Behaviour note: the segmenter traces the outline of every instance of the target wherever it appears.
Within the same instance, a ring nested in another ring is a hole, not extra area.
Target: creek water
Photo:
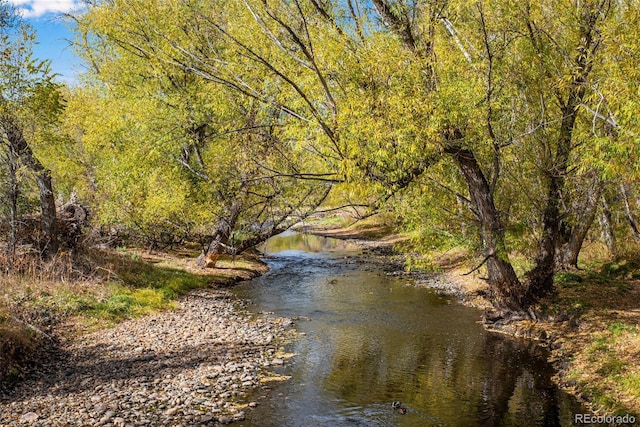
[[[554,386],[551,380],[552,368],[545,360],[543,351],[530,343],[517,341],[486,332],[478,322],[479,313],[431,290],[412,286],[407,279],[387,275],[380,264],[347,243],[333,239],[293,233],[286,233],[270,240],[263,249],[267,253],[270,273],[238,286],[233,291],[238,297],[251,300],[250,309],[256,312],[273,312],[276,316],[299,317],[296,328],[305,335],[288,345],[287,351],[298,354],[275,371],[279,374],[292,376],[287,382],[275,383],[256,409],[247,412],[247,419],[237,425],[246,427],[385,426],[571,426],[573,414],[585,412],[577,402]],[[393,410],[391,404],[399,400],[407,410],[405,415]]]

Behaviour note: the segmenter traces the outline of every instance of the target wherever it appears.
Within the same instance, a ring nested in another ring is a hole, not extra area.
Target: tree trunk
[[[600,213],[599,220],[602,232],[603,238],[607,247],[611,257],[614,258],[618,256],[617,249],[617,245],[611,217],[611,211],[608,202],[604,194],[601,198],[602,209]]]
[[[636,241],[640,241],[640,228],[637,221],[635,216],[631,207],[630,200],[632,197],[632,191],[630,185],[627,183],[621,183],[620,186],[621,193],[624,203],[625,215],[630,226],[633,236]]]
[[[457,211],[459,218],[464,218],[464,214],[468,209],[467,203],[461,195],[456,194]],[[467,223],[463,220],[460,225],[460,233],[463,239],[467,239],[469,232],[468,228]]]
[[[44,167],[41,163],[34,155],[20,128],[14,119],[6,116],[2,118],[2,125],[11,148],[24,163],[34,174],[39,190],[41,209],[41,229],[43,236],[40,247],[40,252],[43,257],[48,257],[58,252],[58,239],[56,217],[56,208],[51,176],[50,171]]]
[[[560,271],[578,267],[578,258],[584,241],[592,225],[596,215],[600,195],[602,186],[600,182],[597,181],[589,187],[586,198],[579,221],[572,229],[568,242],[558,249],[556,264],[556,269]]]
[[[239,218],[242,208],[242,202],[240,197],[236,197],[229,207],[227,215],[219,218],[215,225],[210,242],[196,261],[197,265],[203,268],[210,268],[214,267],[219,256],[224,253],[230,253],[235,255],[235,249],[228,246],[229,240]]]
[[[15,259],[17,242],[18,210],[18,204],[20,188],[17,176],[18,162],[14,151],[13,151],[10,146],[7,154],[9,166],[9,193],[10,213],[9,248],[9,269],[13,270]]]
[[[467,184],[474,209],[480,224],[480,230],[488,276],[488,280],[496,307],[519,311],[524,310],[529,303],[526,288],[518,278],[509,260],[504,240],[504,227],[494,203],[493,194],[487,181],[472,151],[455,145],[450,145],[445,148],[445,152],[453,157],[461,172]]]
[[[44,239],[41,246],[41,251],[45,257],[53,255],[57,253],[59,246],[59,242],[57,228],[57,215],[51,175],[49,170],[43,170],[39,173],[36,173],[36,180],[39,188],[42,218],[41,223]]]
[[[235,228],[242,209],[242,202],[238,196],[233,202],[229,208],[229,214],[219,219],[215,226],[212,238],[205,252],[207,254],[221,254],[227,252],[234,252],[234,249],[229,247],[228,245],[231,234]]]
[[[564,191],[570,156],[572,149],[572,139],[577,117],[578,108],[582,103],[588,87],[588,79],[592,69],[593,59],[600,44],[600,31],[595,27],[605,14],[603,3],[600,7],[593,9],[586,4],[581,8],[579,41],[576,49],[578,53],[575,58],[575,63],[570,71],[572,76],[567,90],[566,97],[562,96],[557,91],[557,99],[560,104],[561,121],[557,139],[554,144],[550,144],[544,148],[548,155],[543,161],[548,172],[548,185],[542,224],[542,237],[535,266],[527,275],[529,292],[533,298],[539,298],[553,291],[554,280],[556,248],[559,240],[562,215],[561,208],[561,196]]]
[[[548,184],[542,223],[543,231],[538,254],[534,268],[527,273],[527,277],[531,294],[536,298],[546,295],[553,290],[554,281],[553,277],[556,270],[556,249],[560,235],[561,215],[561,195],[565,185],[565,181],[571,149],[572,135],[576,119],[576,108],[583,95],[577,83],[574,83],[575,87],[571,90],[566,104],[562,109],[563,118],[558,138],[555,158],[550,162],[549,169]]]

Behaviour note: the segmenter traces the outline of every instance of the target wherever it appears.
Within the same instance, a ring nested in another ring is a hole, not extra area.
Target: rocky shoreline
[[[37,426],[214,426],[244,419],[245,413],[259,403],[247,400],[247,393],[279,377],[270,370],[286,362],[279,354],[285,342],[295,336],[292,319],[252,315],[243,309],[242,303],[225,290],[207,289],[195,291],[181,299],[177,310],[163,312],[125,321],[112,328],[85,335],[75,341],[59,345],[57,350],[40,368],[11,391],[0,395],[0,426],[32,425]]]

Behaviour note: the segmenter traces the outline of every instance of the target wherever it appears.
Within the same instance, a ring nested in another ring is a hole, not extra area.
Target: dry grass
[[[29,356],[32,355],[37,343],[34,331],[12,317],[6,307],[0,306],[0,380],[4,378],[6,382],[11,382],[15,379],[19,378],[24,372],[24,367],[29,361]]]
[[[63,253],[44,262],[33,252],[26,252],[12,258],[3,253],[0,256],[0,266],[4,273],[0,279],[0,384],[10,382],[24,373],[26,367],[34,363],[43,342],[51,339],[49,333],[60,317],[77,309],[74,304],[79,298],[68,298],[72,295],[79,295],[88,292],[87,287],[78,283],[83,274],[75,265],[70,254]]]

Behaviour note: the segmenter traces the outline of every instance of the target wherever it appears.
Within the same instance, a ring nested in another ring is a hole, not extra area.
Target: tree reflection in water
[[[295,253],[283,242],[278,242],[280,252],[271,260],[272,272],[237,289],[239,296],[252,300],[257,311],[273,311],[278,315],[311,317],[312,321],[299,322],[296,327],[307,334],[287,349],[299,355],[282,372],[293,377],[291,381],[279,385],[269,394],[265,403],[249,413],[242,426],[420,426],[546,426],[571,425],[571,413],[581,411],[577,403],[555,388],[551,380],[552,371],[536,347],[530,344],[487,333],[478,323],[479,313],[428,290],[407,285],[406,281],[385,274],[371,265],[344,259],[344,253],[322,253],[306,254],[298,249],[301,241],[309,247],[318,248],[328,245],[326,241],[313,241],[313,236],[294,236]],[[391,409],[392,401],[400,401],[408,409],[405,416]]]

